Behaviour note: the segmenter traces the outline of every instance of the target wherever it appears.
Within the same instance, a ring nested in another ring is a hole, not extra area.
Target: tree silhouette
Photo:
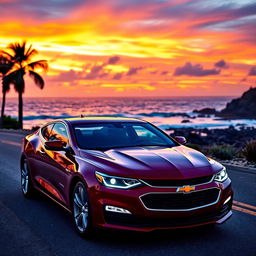
[[[13,43],[8,46],[7,51],[1,51],[13,64],[12,69],[5,75],[3,79],[3,83],[7,85],[13,84],[15,90],[18,94],[18,116],[19,128],[23,129],[23,99],[22,97],[25,90],[25,84],[24,75],[27,74],[32,78],[34,82],[40,89],[44,89],[44,81],[42,77],[36,72],[35,68],[41,68],[44,70],[48,70],[48,65],[46,60],[39,60],[31,62],[32,57],[38,53],[37,50],[33,49],[31,44],[28,48],[25,40],[24,42],[20,43],[19,42]]]
[[[10,88],[10,84],[7,83],[4,79],[4,78],[6,75],[11,69],[13,65],[12,61],[7,57],[3,55],[0,55],[0,74],[2,78],[2,103],[1,112],[0,127],[3,126],[4,120],[4,115],[6,99],[6,94],[9,92]]]

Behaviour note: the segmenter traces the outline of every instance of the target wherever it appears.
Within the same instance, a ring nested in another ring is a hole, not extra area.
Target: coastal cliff
[[[219,116],[227,118],[236,118],[255,119],[256,117],[256,88],[250,88],[248,91],[244,92],[242,96],[240,98],[234,99],[231,102],[227,103],[226,107],[218,113],[217,112],[217,116]]]
[[[212,108],[206,108],[199,110],[195,110],[192,112],[197,113],[203,115],[213,115],[227,119],[256,119],[256,87],[254,88],[250,88],[248,91],[244,92],[240,98],[233,99],[233,100],[226,104],[226,107],[220,111],[216,111],[216,109]]]

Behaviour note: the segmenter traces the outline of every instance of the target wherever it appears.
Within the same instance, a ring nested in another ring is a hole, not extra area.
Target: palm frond
[[[7,52],[8,51],[0,50],[0,54],[7,58],[11,61],[15,60],[14,59],[14,56]]]
[[[42,77],[37,73],[35,71],[36,68],[41,68],[47,71],[48,65],[46,60],[42,60],[34,61],[29,63],[30,59],[36,54],[39,53],[34,48],[33,50],[32,45],[27,45],[26,41],[21,42],[23,43],[17,42],[13,43],[9,45],[6,52],[2,50],[2,54],[12,62],[12,66],[7,72],[4,76],[4,82],[7,90],[8,85],[13,84],[15,90],[19,93],[23,93],[25,89],[25,85],[24,76],[27,71],[29,75],[35,83],[39,88],[43,89],[44,85],[44,81]]]
[[[37,86],[41,89],[45,88],[44,87],[44,81],[42,77],[37,73],[31,70],[29,70],[29,74],[30,76],[34,81]]]
[[[25,54],[26,59],[27,61],[31,59],[34,55],[38,54],[38,51],[34,49],[30,49],[32,50],[27,50]],[[32,45],[29,46],[32,47]]]
[[[32,46],[32,44],[31,44],[26,51],[25,55],[28,55],[31,50]]]
[[[20,62],[21,63],[24,61],[29,61],[34,55],[38,54],[38,51],[34,49],[32,49],[32,45],[29,45],[27,49],[27,42],[25,41],[21,42],[23,43],[15,42],[17,43],[12,43],[8,45],[8,49],[12,51],[13,53],[13,58],[16,62]]]
[[[27,65],[28,67],[32,69],[32,71],[36,68],[41,68],[46,71],[48,68],[48,64],[46,60],[37,60],[39,61],[32,62]]]
[[[13,52],[14,56],[13,56],[15,61],[21,63],[22,63],[22,62],[27,60],[27,57],[25,53],[26,51],[26,41],[24,41],[21,43],[17,42],[9,44],[8,46],[8,50],[9,49]]]
[[[13,66],[14,63],[12,61],[11,62],[9,58],[4,55],[0,55],[0,75],[1,73],[3,77],[4,76],[10,71]]]

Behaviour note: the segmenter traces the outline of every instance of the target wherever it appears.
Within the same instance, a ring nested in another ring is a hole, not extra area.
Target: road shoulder
[[[1,210],[0,219],[1,241],[0,239],[1,256],[17,255],[36,256],[49,256],[55,255],[47,244],[35,234],[32,231],[25,223],[16,216],[16,214],[0,202],[0,208]]]

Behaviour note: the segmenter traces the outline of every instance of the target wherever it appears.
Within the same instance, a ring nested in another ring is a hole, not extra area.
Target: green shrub
[[[199,151],[201,151],[201,149],[200,145],[196,144],[187,143],[186,146],[196,150]]]
[[[40,127],[41,126],[34,126],[30,129],[33,131],[37,131]]]
[[[245,148],[243,150],[243,154],[247,160],[247,161],[256,162],[256,140],[252,140],[252,141],[246,143]]]
[[[230,160],[234,157],[236,153],[234,147],[233,147],[230,145],[215,145],[213,146],[208,148],[208,151],[211,156],[221,160]]]
[[[18,129],[19,127],[18,121],[14,118],[13,118],[10,116],[4,116],[3,122],[3,126],[1,127],[8,129]]]

